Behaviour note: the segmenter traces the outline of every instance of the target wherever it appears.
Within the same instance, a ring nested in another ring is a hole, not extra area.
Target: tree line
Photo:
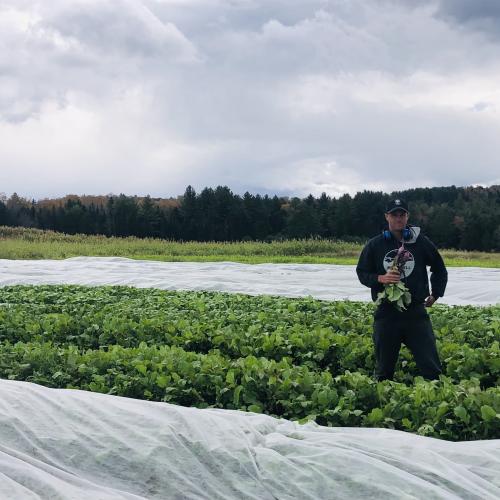
[[[254,195],[247,192],[242,196],[233,193],[227,186],[207,187],[198,193],[190,186],[177,199],[166,199],[120,195],[78,197],[74,195],[52,200],[26,200],[15,193],[8,198],[4,196],[0,198],[0,225],[32,227],[69,233],[98,234],[113,236],[153,237],[178,240],[215,241],[268,240],[319,237],[361,242],[375,235],[384,228],[385,220],[383,214],[387,202],[390,198],[401,197],[410,204],[410,223],[419,226],[441,248],[488,251],[500,251],[500,185],[488,187],[447,187],[419,188],[389,193],[366,191],[358,192],[353,196],[346,194],[337,198],[323,194],[317,198],[311,195],[305,198]]]

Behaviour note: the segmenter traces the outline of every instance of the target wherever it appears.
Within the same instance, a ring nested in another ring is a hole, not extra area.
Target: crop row
[[[451,440],[494,438],[500,437],[500,307],[479,308],[438,306],[430,310],[446,375],[438,381],[429,382],[417,377],[416,368],[408,352],[403,350],[395,382],[375,383],[371,377],[374,363],[371,336],[373,305],[347,302],[327,302],[315,300],[200,292],[170,292],[122,287],[18,286],[0,288],[0,377],[35,382],[51,387],[76,388],[136,398],[193,406],[249,410],[294,419],[314,419],[320,424],[340,426],[373,426],[394,428]]]
[[[374,363],[371,330],[373,306],[369,304],[342,302],[327,302],[310,299],[290,299],[275,297],[255,297],[217,293],[191,292],[169,292],[118,287],[91,288],[59,287],[16,287],[0,289],[0,342],[49,342],[57,346],[73,345],[81,349],[95,349],[116,345],[134,349],[140,344],[177,346],[191,352],[206,353],[216,351],[228,358],[235,359],[252,355],[278,361],[286,358],[295,365],[303,365],[315,370],[329,370],[334,376],[349,370],[368,375],[373,373]],[[476,377],[484,388],[500,385],[500,307],[481,308],[440,306],[431,311],[445,374],[456,382],[466,378]],[[396,378],[399,382],[410,382],[418,373],[409,351],[403,348]]]
[[[286,359],[278,361],[250,356],[231,361],[217,353],[203,354],[187,352],[177,347],[141,345],[137,348],[111,347],[107,350],[81,352],[74,347],[56,347],[51,344],[7,343],[0,347],[0,377],[35,382],[49,387],[76,388],[129,397],[166,402],[190,406],[248,410],[292,419],[315,420],[322,425],[343,426],[372,426],[399,429],[451,440],[496,438],[500,435],[500,388],[481,389],[478,380],[474,379],[455,384],[450,379],[443,377],[438,381],[428,382],[418,377],[411,386],[387,381],[376,383],[369,376],[348,372],[334,377],[329,371],[313,371],[307,367],[293,365]]]

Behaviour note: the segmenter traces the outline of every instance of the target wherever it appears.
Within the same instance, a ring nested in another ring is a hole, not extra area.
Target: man
[[[399,311],[392,303],[384,302],[375,310],[373,334],[376,362],[375,378],[379,380],[392,379],[402,342],[406,345],[412,353],[421,375],[428,379],[436,379],[442,371],[431,323],[425,307],[431,307],[438,298],[443,296],[447,282],[447,272],[443,260],[435,246],[427,237],[420,234],[420,228],[408,225],[409,214],[408,205],[401,199],[394,199],[387,204],[385,215],[388,227],[383,233],[371,239],[362,250],[356,270],[360,282],[371,289],[372,298],[375,302],[378,293],[384,289],[384,285],[397,283],[402,280],[411,293],[411,302],[405,311]],[[409,259],[405,264],[402,273],[390,270],[394,257],[402,244],[410,252]],[[431,276],[431,292],[429,292],[429,284],[426,266],[430,266]]]

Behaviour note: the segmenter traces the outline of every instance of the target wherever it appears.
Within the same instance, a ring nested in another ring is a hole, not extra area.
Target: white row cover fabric
[[[203,410],[80,391],[50,389],[24,382],[0,380],[0,498],[5,499],[195,499],[299,499],[303,500],[379,498],[388,499],[471,499],[484,500],[500,498],[500,440],[453,443],[392,430],[360,428],[329,428],[311,424],[303,425],[262,415],[229,410]]]
[[[369,289],[359,284],[354,266],[314,264],[245,264],[230,262],[215,263],[143,261],[114,257],[77,257],[64,260],[0,260],[0,285],[29,284],[129,285],[139,287],[151,287],[169,290],[206,290],[243,293],[255,295],[262,294],[279,295],[291,297],[311,296],[319,299],[365,301],[371,300]],[[451,305],[485,305],[500,303],[500,269],[470,268],[448,268],[449,280],[445,295],[439,302]]]

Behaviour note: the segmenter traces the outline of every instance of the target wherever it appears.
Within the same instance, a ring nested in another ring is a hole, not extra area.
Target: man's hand
[[[384,284],[394,284],[399,282],[400,280],[400,274],[398,271],[394,271],[388,270],[386,274],[384,275],[379,275],[378,278],[378,282]]]
[[[431,295],[426,298],[424,303],[425,307],[432,307],[432,306],[435,302],[438,299]]]

